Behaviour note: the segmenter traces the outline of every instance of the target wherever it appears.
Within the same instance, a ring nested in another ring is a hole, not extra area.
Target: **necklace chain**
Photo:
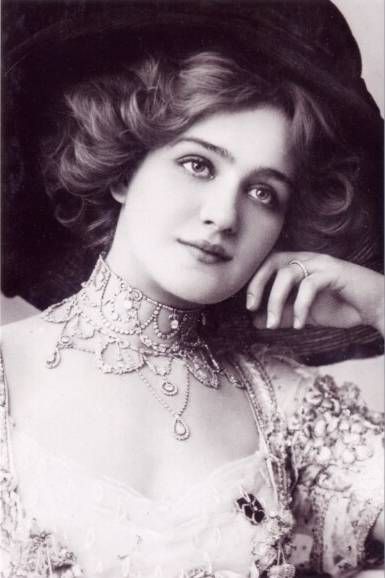
[[[183,413],[187,409],[190,397],[190,372],[186,370],[186,385],[184,399],[182,407],[178,411],[173,410],[169,404],[158,393],[140,369],[137,373],[159,404],[174,418],[173,429],[173,433],[176,438],[177,439],[182,441],[190,437],[190,430],[187,424],[182,418]]]
[[[43,315],[47,321],[61,325],[62,329],[52,354],[46,362],[48,368],[55,368],[61,363],[63,349],[73,349],[92,354],[100,371],[118,375],[136,373],[158,403],[173,417],[173,432],[176,439],[183,440],[190,438],[190,430],[183,417],[190,400],[191,376],[207,387],[217,389],[220,384],[219,377],[222,372],[208,345],[199,335],[198,328],[205,320],[202,310],[181,310],[157,302],[147,297],[139,290],[130,286],[126,281],[111,271],[102,257],[100,257],[90,278],[76,295],[50,307]],[[186,376],[183,388],[175,383],[177,360],[183,364]],[[175,411],[167,400],[184,392],[182,408]],[[146,370],[158,382],[155,386],[145,374]]]

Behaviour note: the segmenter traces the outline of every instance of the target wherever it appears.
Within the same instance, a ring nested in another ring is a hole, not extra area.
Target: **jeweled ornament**
[[[178,391],[178,387],[174,384],[167,381],[166,381],[161,384],[161,389],[164,394],[169,396],[173,396],[177,394],[179,390]]]
[[[256,497],[252,493],[248,493],[236,500],[236,505],[239,510],[251,523],[255,525],[261,523],[265,518],[265,513],[262,505]]]
[[[176,439],[183,440],[190,438],[190,431],[182,416],[188,406],[190,398],[190,374],[207,387],[218,389],[221,370],[205,341],[200,337],[198,328],[204,316],[201,309],[189,310],[177,309],[150,299],[139,290],[132,287],[122,278],[111,271],[101,256],[88,282],[84,283],[80,292],[72,297],[47,309],[43,316],[47,321],[63,325],[52,356],[45,363],[52,370],[62,362],[62,349],[72,349],[93,354],[98,369],[105,374],[122,375],[136,372],[156,400],[173,417],[173,432]],[[183,393],[184,397],[178,411],[167,402],[166,398]],[[186,371],[185,383],[180,382],[180,364]],[[178,385],[172,383],[177,375]]]
[[[174,432],[175,437],[180,441],[187,440],[190,436],[190,431],[186,423],[179,417],[177,417],[174,422],[173,430]]]

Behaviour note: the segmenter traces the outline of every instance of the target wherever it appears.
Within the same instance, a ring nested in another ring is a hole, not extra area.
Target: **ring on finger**
[[[304,263],[298,260],[291,260],[289,263],[289,265],[294,265],[298,266],[303,274],[303,277],[304,279],[310,275],[310,274]]]

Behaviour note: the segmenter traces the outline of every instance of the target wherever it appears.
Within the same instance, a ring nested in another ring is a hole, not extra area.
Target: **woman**
[[[216,51],[190,47],[172,58],[162,49],[71,85],[65,92],[63,110],[54,117],[57,127],[42,138],[42,163],[48,192],[56,199],[61,221],[81,226],[87,237],[106,251],[80,292],[46,310],[45,314],[9,327],[4,333],[3,498],[3,547],[8,556],[4,575],[50,575],[203,577],[294,576],[295,570],[349,576],[375,556],[374,544],[382,539],[380,487],[381,428],[378,415],[364,408],[356,387],[348,384],[338,390],[333,381],[260,344],[251,346],[223,333],[222,315],[238,320],[247,294],[249,310],[258,309],[269,281],[266,324],[271,330],[286,322],[298,329],[309,323],[347,327],[363,323],[382,331],[383,313],[382,275],[331,255],[348,256],[348,245],[370,224],[371,214],[362,214],[358,188],[365,168],[364,157],[341,138],[339,118],[317,92],[278,68],[249,66],[243,55],[216,41]],[[292,289],[297,289],[294,306],[287,304]]]

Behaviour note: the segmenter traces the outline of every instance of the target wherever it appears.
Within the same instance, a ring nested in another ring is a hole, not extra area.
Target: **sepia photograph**
[[[384,561],[384,10],[383,0],[2,0],[2,107],[0,429],[0,578],[385,578]]]

